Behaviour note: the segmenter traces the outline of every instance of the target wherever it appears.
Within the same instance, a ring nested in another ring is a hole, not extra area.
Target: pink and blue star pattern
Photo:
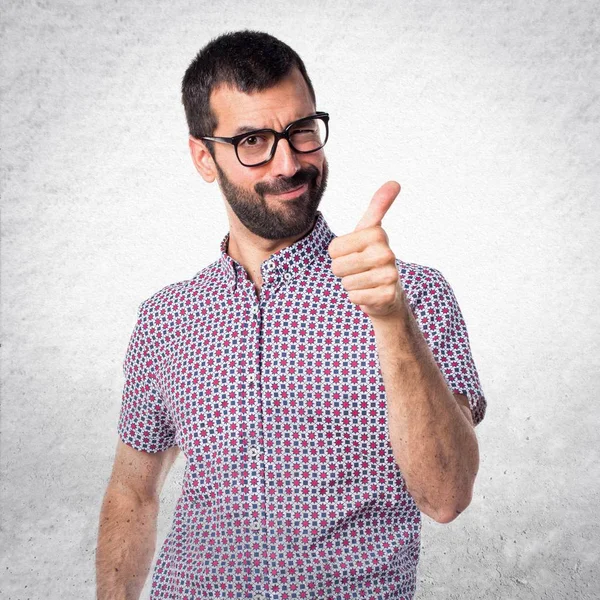
[[[170,531],[159,552],[152,578],[151,600],[205,600],[242,598],[250,600],[361,599],[409,600],[414,596],[420,545],[421,517],[394,459],[388,435],[386,398],[371,319],[350,301],[340,279],[333,274],[327,248],[334,236],[320,211],[310,234],[261,263],[263,286],[258,294],[245,269],[227,254],[228,233],[221,243],[221,257],[189,280],[169,285],[142,303],[124,362],[125,383],[117,432],[123,441],[138,450],[157,453],[177,444],[186,458],[184,481]],[[475,424],[484,418],[486,403],[471,353],[466,327],[452,289],[438,270],[397,260],[401,281],[416,319],[451,390],[468,396]]]

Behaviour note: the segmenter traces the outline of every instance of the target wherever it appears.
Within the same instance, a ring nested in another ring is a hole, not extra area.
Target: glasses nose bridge
[[[290,133],[290,129],[286,128],[283,132],[279,132],[272,130],[274,134],[274,139],[273,146],[271,152],[271,160],[274,157],[278,146],[278,144],[281,139],[285,139],[290,147],[291,153],[297,153],[289,137]]]

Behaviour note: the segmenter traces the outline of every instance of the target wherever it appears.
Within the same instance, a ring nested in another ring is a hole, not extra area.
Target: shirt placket
[[[272,596],[266,591],[270,588],[267,521],[266,506],[265,443],[262,364],[261,359],[264,340],[264,317],[266,304],[273,291],[276,266],[274,262],[266,262],[263,266],[263,285],[258,298],[253,284],[246,275],[244,281],[250,301],[250,332],[252,337],[248,345],[252,350],[248,363],[248,371],[246,378],[249,402],[247,415],[248,421],[247,427],[248,487],[251,499],[249,513],[246,517],[251,559],[250,571],[252,592],[250,600],[268,600]]]
[[[281,507],[272,496],[278,493],[273,484],[273,477],[275,476],[274,455],[281,443],[273,431],[277,402],[280,398],[279,387],[274,386],[273,356],[278,356],[281,351],[279,336],[275,336],[274,331],[281,325],[277,321],[280,317],[278,311],[284,301],[285,289],[295,275],[283,263],[267,262],[263,267],[263,284],[260,297],[261,321],[261,385],[260,406],[262,418],[261,423],[261,435],[264,442],[263,455],[265,495],[270,494],[269,498],[265,497],[265,528],[263,564],[263,580],[268,582],[268,591],[262,598],[270,600],[281,600],[282,594],[278,574],[280,570],[279,563],[282,557],[278,554],[277,545],[278,538],[276,530],[279,519],[277,515]]]

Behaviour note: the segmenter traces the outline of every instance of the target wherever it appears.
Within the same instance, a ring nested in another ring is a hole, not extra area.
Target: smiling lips
[[[299,196],[303,193],[308,189],[308,184],[306,183],[293,190],[287,192],[281,193],[277,193],[269,194],[278,198],[285,199],[289,199],[294,198]]]

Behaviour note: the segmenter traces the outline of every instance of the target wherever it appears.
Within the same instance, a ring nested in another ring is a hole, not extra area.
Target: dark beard
[[[290,178],[280,178],[275,184],[258,183],[254,186],[255,194],[242,189],[231,182],[215,161],[219,177],[219,185],[227,201],[240,221],[249,231],[264,239],[275,240],[294,237],[311,230],[314,225],[318,207],[327,184],[328,170],[328,163],[324,160],[321,184],[317,185],[318,169],[312,165],[302,169]],[[299,197],[282,201],[285,205],[273,210],[265,199],[265,193],[281,193],[295,189],[306,183],[309,188]]]

